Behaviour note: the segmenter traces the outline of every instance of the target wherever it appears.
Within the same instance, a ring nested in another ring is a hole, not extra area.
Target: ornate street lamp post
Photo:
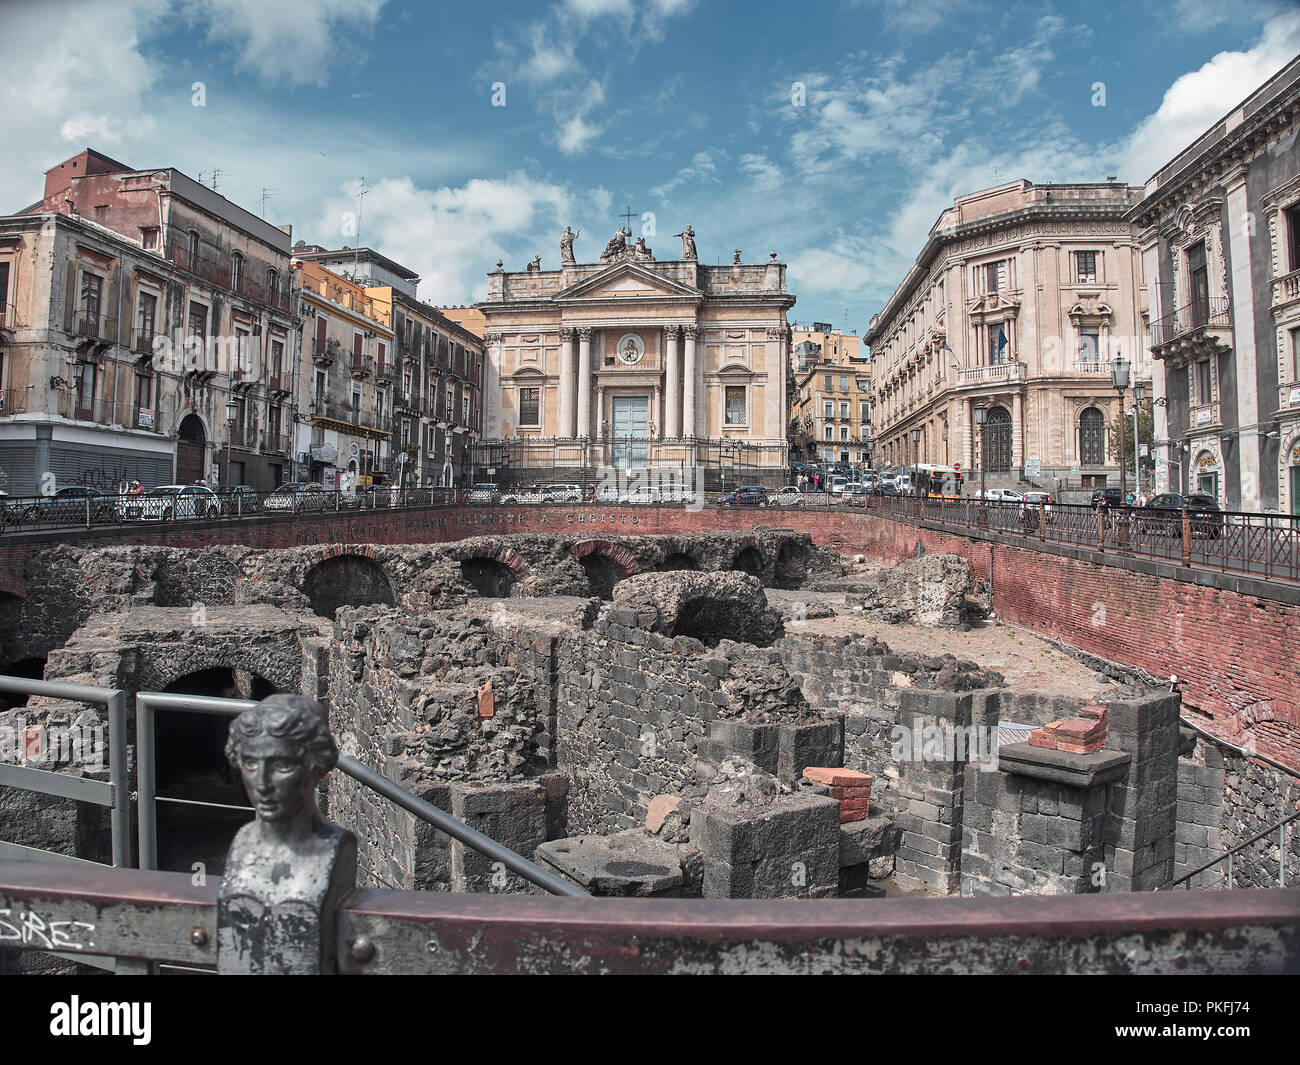
[[[225,482],[228,491],[230,488],[231,449],[233,429],[239,413],[239,405],[233,396],[229,396],[226,406],[227,440],[227,454]]]
[[[1134,419],[1134,429],[1133,433],[1134,445],[1134,496],[1140,495],[1141,480],[1139,462],[1140,437],[1138,416],[1141,405],[1145,397],[1145,387],[1140,381],[1135,381],[1132,388],[1134,403],[1133,415]]]
[[[1123,453],[1125,446],[1125,428],[1124,393],[1129,386],[1129,377],[1130,363],[1120,353],[1111,362],[1111,380],[1119,395],[1119,406],[1120,414],[1119,425],[1120,437],[1119,444],[1120,456],[1119,461],[1121,480],[1121,506],[1127,498],[1126,486],[1126,465]]]
[[[983,443],[983,433],[987,415],[987,407],[981,403],[975,407],[975,417],[978,429],[980,470],[980,490],[979,497],[982,502],[985,498],[985,459]]]

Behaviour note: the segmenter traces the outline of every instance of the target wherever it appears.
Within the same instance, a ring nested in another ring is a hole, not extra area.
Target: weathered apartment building
[[[1121,400],[1110,379],[1110,360],[1118,354],[1132,362],[1132,381],[1150,382],[1151,370],[1142,318],[1146,290],[1136,238],[1126,215],[1140,197],[1140,190],[1121,184],[1036,185],[1020,180],[957,198],[939,217],[915,263],[881,311],[872,317],[865,339],[871,350],[878,460],[887,466],[923,462],[958,466],[974,484],[982,467],[988,484],[1035,482],[1052,488],[1057,480],[1091,487],[1118,480],[1118,461],[1111,457],[1111,437],[1118,432]],[[976,411],[981,406],[985,422],[981,432]]]
[[[290,235],[172,168],[137,170],[89,149],[46,171],[43,199],[0,223],[0,487],[16,496],[78,483],[113,490],[132,478],[147,485],[227,478],[270,490],[291,474],[292,381],[297,357],[296,297],[289,265]]]
[[[1226,509],[1300,514],[1300,143],[1300,60],[1296,58],[1151,177],[1130,216],[1138,232],[1150,288],[1150,352],[1156,361],[1154,417],[1157,491],[1208,492]]]
[[[832,462],[869,465],[873,448],[871,405],[871,363],[861,352],[860,337],[845,334],[826,323],[812,323],[811,327],[792,325],[791,381],[789,387],[791,402],[789,433],[792,460]]]
[[[392,325],[392,341],[386,349],[388,371],[381,379],[389,390],[390,430],[390,460],[384,475],[407,487],[464,485],[475,475],[475,446],[481,432],[483,353],[482,338],[417,297],[419,275],[375,250],[366,247],[331,250],[299,243],[294,249],[295,260],[317,264],[363,289],[371,307]]]

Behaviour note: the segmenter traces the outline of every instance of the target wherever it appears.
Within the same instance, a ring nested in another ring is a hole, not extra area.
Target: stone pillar
[[[651,431],[649,435],[651,439],[659,440],[664,438],[664,416],[661,410],[661,403],[662,389],[658,384],[653,387],[650,403],[650,413]]]
[[[501,402],[501,384],[503,349],[503,335],[495,332],[485,332],[484,339],[486,350],[484,365],[484,380],[482,396],[483,410],[483,436],[489,439],[500,439],[503,434]],[[422,385],[427,388],[427,376]],[[430,396],[431,401],[437,397]]]
[[[596,424],[594,434],[596,438],[603,438],[605,434],[603,430],[605,415],[605,406],[604,399],[606,389],[598,383],[596,387],[597,397]]]
[[[962,418],[962,459],[966,481],[970,483],[972,478],[975,474],[976,468],[974,461],[974,434],[973,430],[974,414],[974,403],[968,400],[963,402],[961,406]]]
[[[575,330],[571,328],[561,328],[560,333],[561,343],[559,385],[559,421],[557,429],[557,435],[564,438],[575,436],[575,380],[574,349],[573,345]]]
[[[682,411],[683,431],[685,435],[702,437],[700,413],[698,409],[701,404],[702,367],[697,357],[696,344],[698,329],[695,325],[686,325],[684,329],[685,338],[684,342],[685,356]]]
[[[1232,264],[1228,294],[1231,298],[1233,337],[1232,373],[1237,397],[1236,423],[1239,428],[1236,452],[1239,476],[1240,509],[1250,511],[1262,510],[1260,441],[1257,425],[1273,408],[1274,396],[1269,395],[1261,409],[1256,368],[1255,301],[1251,263],[1254,214],[1249,214],[1245,181],[1245,166],[1240,166],[1226,180],[1228,237]],[[1224,454],[1223,474],[1226,483],[1228,471],[1228,457]],[[1275,506],[1277,502],[1270,491],[1268,502]],[[1220,420],[1226,424],[1225,412],[1221,409]]]
[[[1012,452],[1011,463],[1013,470],[1022,469],[1024,464],[1023,447],[1023,398],[1019,391],[1015,391],[1012,397]]]
[[[665,391],[664,430],[663,435],[668,438],[676,438],[682,435],[681,404],[679,393],[679,380],[681,373],[678,350],[678,337],[680,333],[680,326],[668,326],[666,330],[666,380]]]
[[[578,376],[577,387],[577,423],[575,435],[579,437],[590,437],[592,432],[591,425],[591,339],[593,330],[588,326],[578,329],[579,339]]]

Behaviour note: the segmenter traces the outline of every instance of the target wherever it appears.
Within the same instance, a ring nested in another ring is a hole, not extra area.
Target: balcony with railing
[[[1019,360],[958,370],[958,387],[975,387],[993,384],[1019,383],[1027,380],[1027,365]]]
[[[1272,285],[1272,306],[1276,308],[1300,299],[1300,269],[1296,269],[1273,280]]]
[[[243,298],[285,314],[292,313],[292,302],[287,269],[282,271],[275,287],[256,279],[249,271],[267,266],[252,260],[245,260],[239,279],[234,278],[232,251],[224,246],[215,248],[209,243],[200,242],[197,249],[192,250],[186,233],[168,236],[164,244],[163,256],[174,265],[214,286],[231,291]]]
[[[291,448],[291,435],[278,431],[272,431],[268,430],[262,434],[262,449],[264,453],[288,455]]]
[[[229,427],[229,443],[231,447],[247,450],[254,450],[257,444],[258,430],[254,427],[236,424]]]
[[[390,415],[386,412],[379,416],[373,409],[357,408],[350,402],[327,399],[314,402],[312,406],[312,415],[318,418],[326,418],[358,427],[387,432],[390,428]]]
[[[1187,361],[1205,357],[1231,347],[1233,340],[1231,301],[1226,296],[1194,300],[1151,324],[1151,349],[1153,357],[1164,360]]]

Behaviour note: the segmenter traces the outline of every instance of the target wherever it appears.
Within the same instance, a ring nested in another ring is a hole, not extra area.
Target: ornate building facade
[[[1157,490],[1210,493],[1225,509],[1300,514],[1300,142],[1300,59],[1294,60],[1150,178],[1131,217],[1139,232],[1148,276],[1152,277],[1150,350],[1160,370],[1155,377],[1155,429]]]
[[[919,257],[864,336],[872,357],[877,465],[940,464],[958,466],[976,488],[982,466],[988,484],[1095,487],[1120,481],[1117,460],[1111,458],[1110,436],[1118,431],[1121,400],[1111,385],[1109,362],[1117,353],[1132,361],[1133,381],[1151,380],[1142,318],[1145,290],[1138,247],[1126,215],[1141,191],[1119,184],[1037,185],[1021,180],[961,197],[938,218]],[[986,423],[980,431],[975,411],[984,406]]]
[[[560,269],[545,271],[536,258],[525,271],[490,273],[488,298],[477,305],[483,314],[486,352],[482,466],[498,481],[565,479],[607,470],[703,470],[712,483],[755,477],[778,480],[786,469],[790,332],[785,313],[796,301],[785,289],[785,265],[772,253],[767,263],[708,266],[697,262],[692,231],[687,227],[681,259],[657,262],[642,240],[631,246],[621,229],[596,263],[576,263],[568,234]]]

